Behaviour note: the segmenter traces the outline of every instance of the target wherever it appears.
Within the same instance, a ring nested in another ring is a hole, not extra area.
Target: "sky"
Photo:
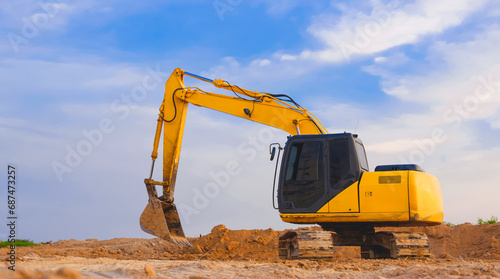
[[[371,170],[382,164],[416,163],[439,179],[443,195],[445,221],[453,223],[471,222],[499,215],[500,117],[500,2],[491,0],[341,1],[256,0],[172,1],[139,1],[5,0],[0,7],[0,160],[0,179],[6,186],[8,165],[16,166],[16,237],[38,241],[73,239],[132,237],[151,237],[139,228],[139,217],[148,200],[143,180],[149,176],[152,147],[158,110],[164,95],[164,84],[175,67],[211,78],[220,78],[250,90],[287,94],[318,117],[331,133],[355,131],[364,142]],[[285,143],[288,133],[199,107],[189,106],[175,195],[186,235],[193,236],[209,233],[212,227],[222,223],[231,229],[283,229],[297,226],[282,222],[272,204],[275,162],[269,162],[268,145],[273,142]],[[7,186],[1,191],[0,218],[8,221]],[[186,77],[186,86],[201,86],[209,92],[214,87]],[[0,240],[8,237],[7,226],[2,226]],[[161,180],[161,168],[157,168],[153,177]],[[236,163],[237,171],[228,174]]]

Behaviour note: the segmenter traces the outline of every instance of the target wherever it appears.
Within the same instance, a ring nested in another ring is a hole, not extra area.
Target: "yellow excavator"
[[[333,246],[361,246],[361,258],[372,258],[430,257],[429,239],[422,233],[391,232],[375,231],[376,227],[396,227],[429,226],[441,224],[443,220],[443,208],[441,191],[437,178],[423,171],[417,164],[399,164],[378,166],[370,173],[363,143],[356,134],[344,133],[330,134],[315,116],[286,95],[247,90],[220,79],[213,80],[176,68],[166,82],[164,98],[160,108],[153,148],[151,174],[145,181],[149,201],[140,218],[141,227],[145,232],[176,243],[189,245],[182,228],[178,212],[174,203],[174,191],[188,104],[209,108],[235,116],[281,129],[290,134],[284,148],[275,143],[270,145],[271,161],[278,150],[277,168],[281,150],[283,150],[277,190],[273,192],[273,204],[276,199],[282,221],[297,224],[318,224],[322,230],[308,230],[300,229],[288,231],[279,237],[278,251],[280,258],[287,259],[305,258],[309,259],[330,258],[333,254]],[[185,87],[184,76],[195,78],[231,92],[233,96],[208,92],[196,87]],[[155,162],[163,129],[163,181],[156,181],[152,179]],[[162,195],[158,196],[156,186],[162,186]]]

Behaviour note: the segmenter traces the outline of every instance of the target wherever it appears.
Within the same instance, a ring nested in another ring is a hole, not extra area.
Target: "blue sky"
[[[444,199],[445,220],[454,223],[475,222],[477,218],[488,218],[500,212],[498,183],[500,164],[500,55],[497,49],[500,42],[500,3],[486,0],[430,1],[247,1],[243,0],[187,1],[62,1],[6,0],[0,8],[0,91],[4,101],[0,103],[1,165],[15,164],[19,171],[17,195],[20,237],[41,241],[77,238],[149,237],[139,229],[138,219],[148,199],[142,179],[148,177],[157,110],[163,97],[163,84],[176,67],[211,78],[222,78],[247,89],[288,94],[320,118],[330,132],[356,131],[365,143],[371,169],[380,164],[415,162],[440,179]],[[191,236],[208,233],[212,227],[221,223],[232,229],[251,228],[289,229],[294,226],[282,222],[270,203],[274,164],[268,160],[267,145],[275,141],[284,143],[287,133],[196,107],[189,107],[175,200],[181,208],[185,231]],[[228,162],[237,162],[242,170],[213,196],[202,201],[193,199],[226,170]],[[198,81],[186,79],[187,86],[202,86]],[[67,166],[64,172],[54,170],[61,165]],[[0,215],[6,217],[7,204]],[[158,167],[154,177],[160,180]],[[0,237],[6,238],[3,228]],[[5,171],[0,176],[7,180]]]

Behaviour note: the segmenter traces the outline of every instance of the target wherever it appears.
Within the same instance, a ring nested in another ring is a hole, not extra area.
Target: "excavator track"
[[[361,246],[361,258],[365,259],[406,258],[426,258],[430,257],[430,249],[428,237],[423,233],[387,232],[367,233],[355,235],[341,235],[327,231],[313,230],[296,230],[289,231],[279,237],[278,251],[280,259],[304,259],[317,260],[333,258],[333,246]]]
[[[430,257],[430,245],[429,240],[426,234],[422,233],[414,233],[403,235],[399,233],[395,233],[396,239],[396,244],[399,248],[398,253],[398,257],[424,257],[426,258]]]
[[[331,232],[325,231],[299,230],[293,230],[295,231],[290,231],[280,236],[278,245],[279,257],[282,259],[307,259],[316,260],[332,258],[333,254],[333,249]]]
[[[430,257],[430,247],[428,237],[423,233],[389,232],[367,232],[357,235],[332,233],[333,246],[361,246],[361,257],[364,259],[381,259],[390,258],[394,259],[401,258],[425,258]]]
[[[428,236],[423,233],[389,233],[392,237],[392,242],[394,242],[395,250],[391,249],[391,257],[396,258],[405,258],[409,257],[416,258],[426,258],[430,257],[430,248]]]
[[[365,259],[398,258],[426,258],[430,257],[430,249],[428,237],[422,233],[386,232],[379,232],[370,237],[361,247],[361,257]]]

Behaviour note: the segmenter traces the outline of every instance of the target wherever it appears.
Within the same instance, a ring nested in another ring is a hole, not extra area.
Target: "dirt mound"
[[[445,258],[449,257],[460,258],[464,258],[500,260],[500,223],[492,224],[474,225],[467,223],[453,227],[442,225],[433,227],[415,228],[412,230],[424,232],[429,237],[432,255],[435,257]]]
[[[43,245],[32,247],[18,247],[17,251],[21,261],[39,257],[64,256],[69,256],[87,258],[109,258],[125,260],[140,260],[159,259],[182,260],[249,260],[261,262],[280,262],[277,253],[278,236],[285,232],[271,229],[263,230],[231,230],[222,225],[218,225],[212,229],[210,234],[195,238],[189,238],[190,243],[194,246],[179,245],[160,239],[134,239],[120,238],[100,241],[93,239],[83,241],[75,240],[62,240],[49,245]],[[429,236],[431,247],[431,254],[433,258],[442,258],[500,260],[500,223],[494,224],[477,225],[465,224],[454,227],[442,225],[433,227],[411,228],[387,228],[379,230],[424,232]],[[359,258],[359,247],[336,247],[334,259],[338,260]],[[2,248],[0,250],[1,255],[6,255]]]
[[[212,229],[210,234],[196,238],[190,240],[193,246],[193,248],[187,250],[196,255],[201,259],[211,259],[228,260],[235,259],[242,260],[246,259],[261,260],[277,260],[277,239],[282,232],[271,229],[263,230],[229,230],[223,225],[218,225]]]

